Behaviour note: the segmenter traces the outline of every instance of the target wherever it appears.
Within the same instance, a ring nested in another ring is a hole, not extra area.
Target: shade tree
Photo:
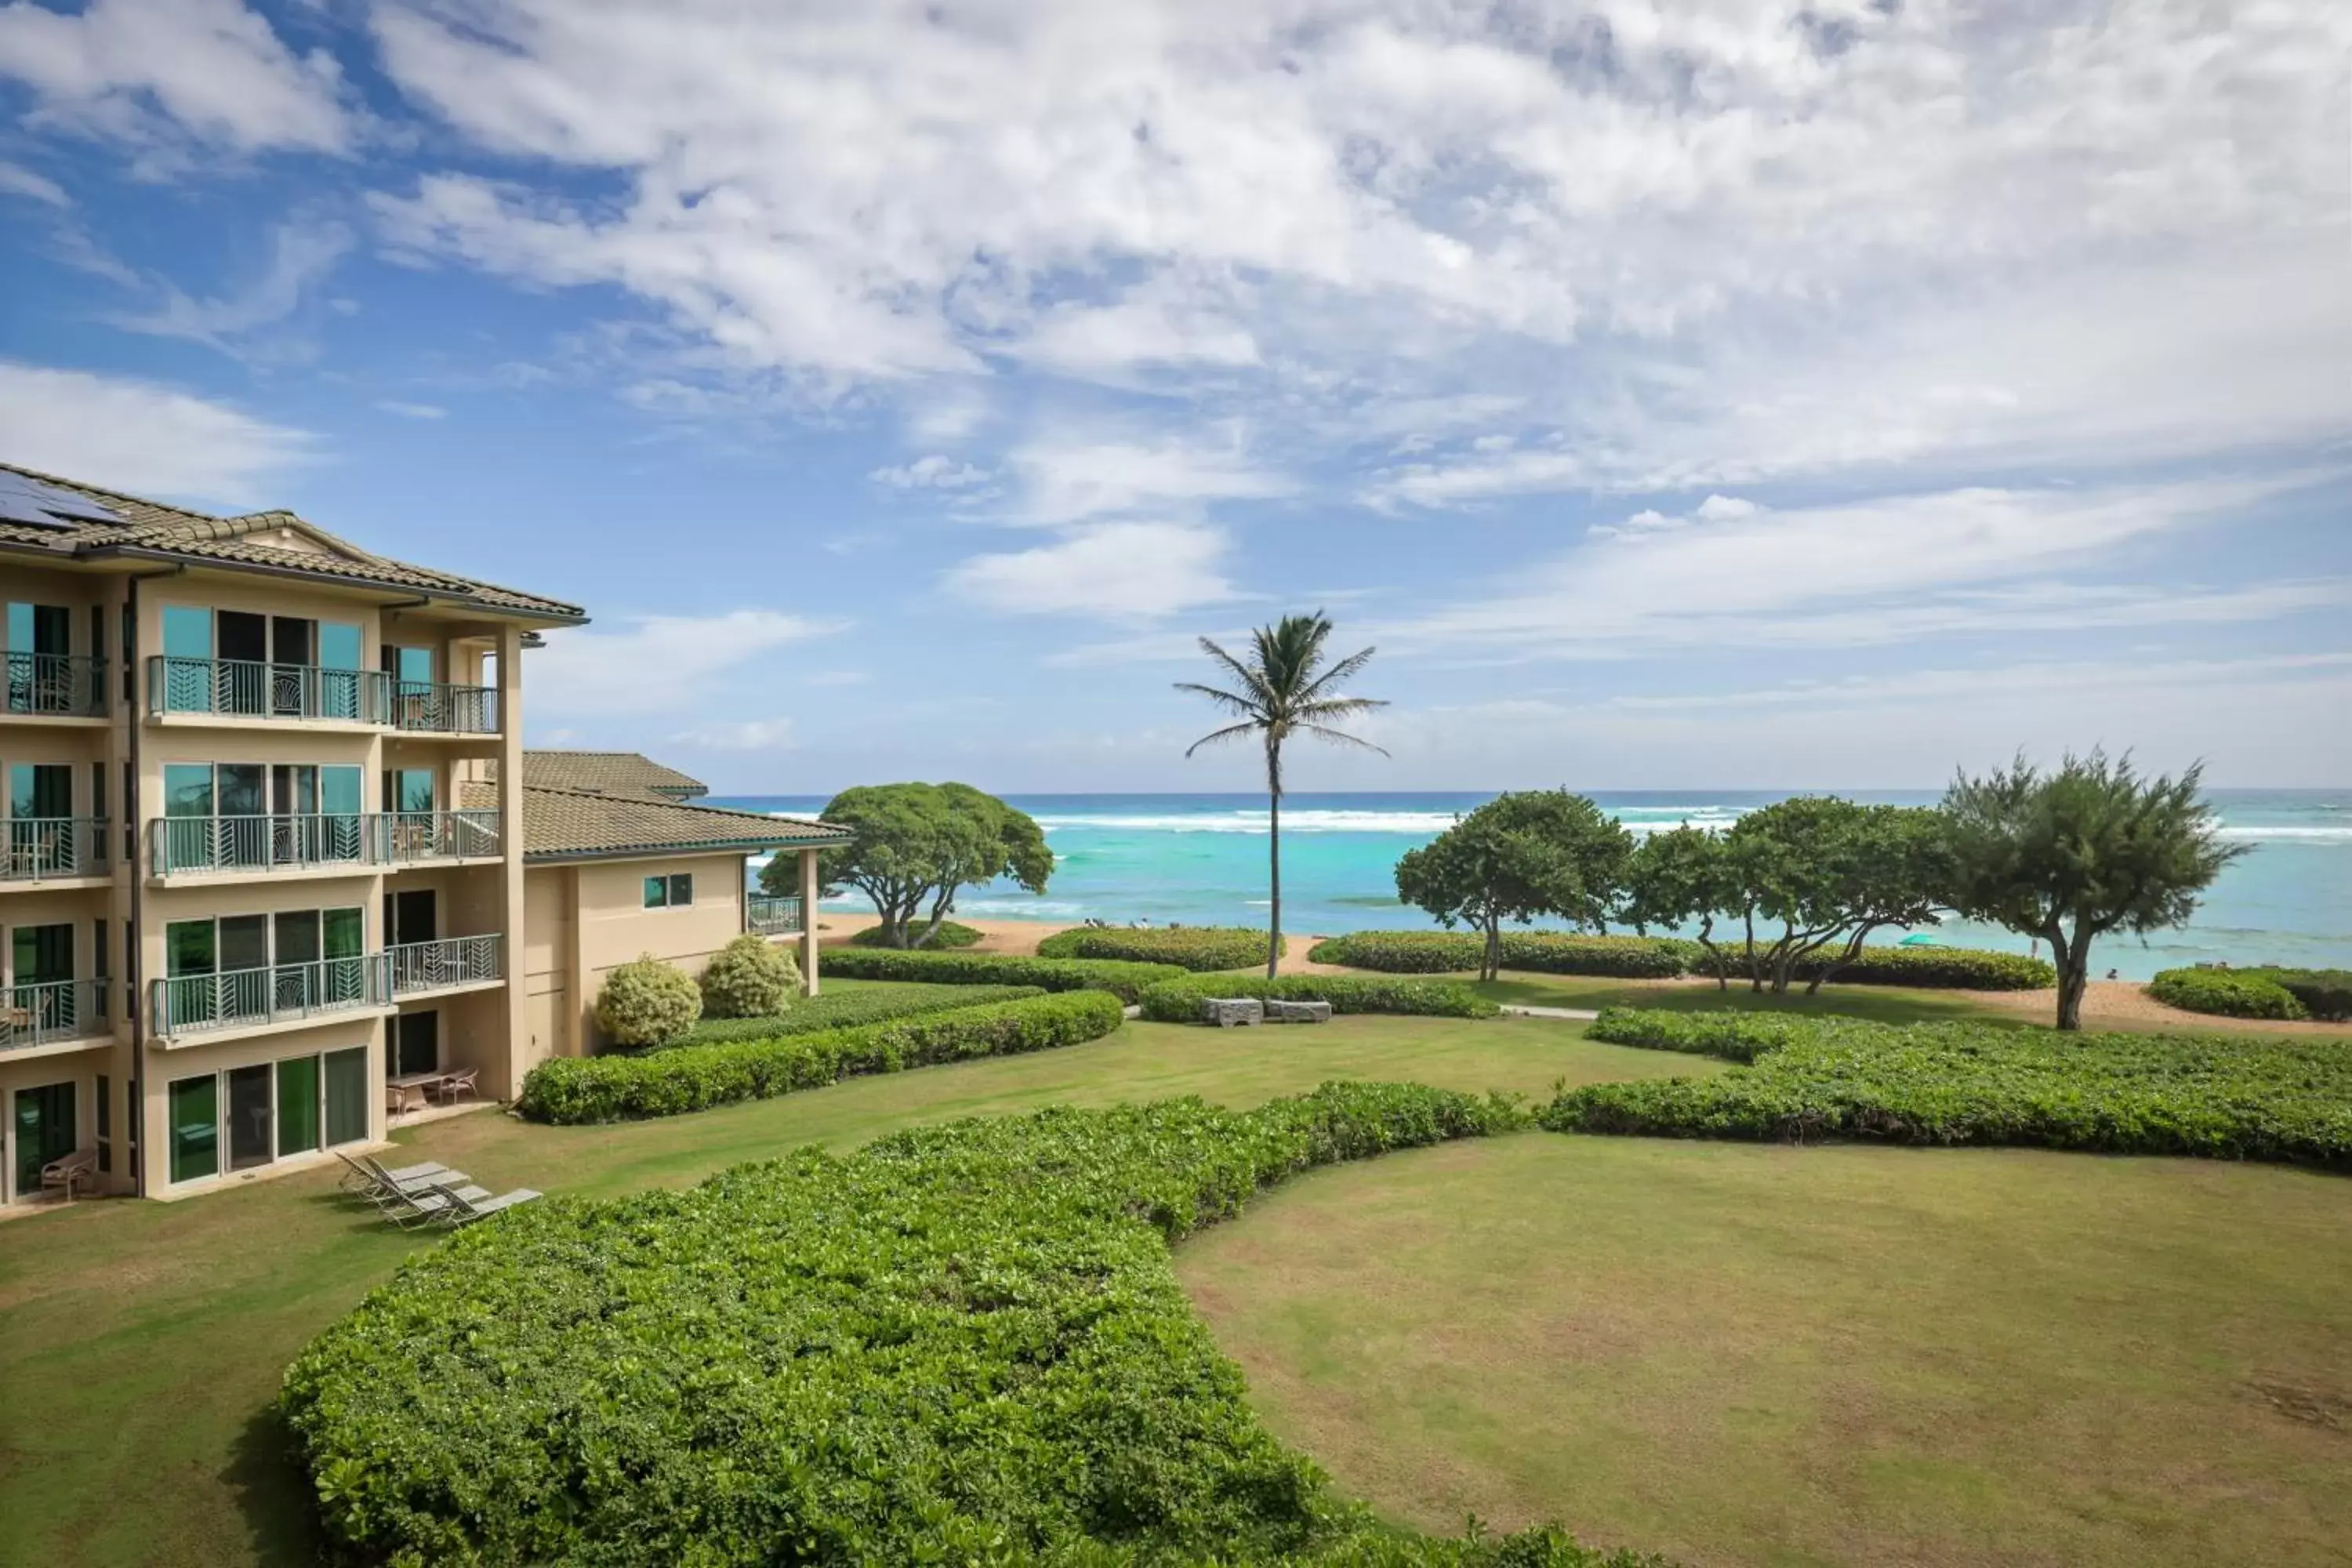
[[[878,914],[885,944],[896,948],[925,946],[946,920],[961,889],[1006,878],[1032,894],[1045,891],[1055,864],[1042,830],[1031,817],[992,795],[962,784],[901,783],[850,788],[835,796],[821,812],[822,820],[851,829],[854,839],[821,852],[817,873],[829,892],[852,888],[870,898]],[[761,870],[761,886],[771,892],[788,893],[790,869],[780,857]]]
[[[1584,929],[1601,930],[1622,897],[1625,868],[1635,848],[1631,835],[1587,797],[1563,790],[1507,793],[1468,813],[1427,845],[1405,853],[1394,869],[1399,896],[1449,928],[1465,924],[1483,934],[1481,978],[1493,979],[1499,965],[1501,925],[1553,916]]]

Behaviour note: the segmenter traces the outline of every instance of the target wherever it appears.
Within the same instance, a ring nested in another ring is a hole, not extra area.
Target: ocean
[[[1262,926],[1266,917],[1266,813],[1262,795],[1008,795],[1044,826],[1058,864],[1043,896],[999,884],[965,891],[958,912],[978,918]],[[2112,936],[2095,947],[2092,973],[2142,980],[2163,968],[2205,961],[2352,967],[2352,791],[2212,791],[2226,837],[2253,847],[2221,875],[2189,926],[2140,938]],[[1286,795],[1284,812],[1285,930],[1293,933],[1427,928],[1433,922],[1395,899],[1392,868],[1400,854],[1428,840],[1491,794],[1352,793]],[[1597,792],[1592,798],[1638,834],[1683,824],[1726,826],[1744,811],[1783,797],[1771,792]],[[1948,921],[1931,933],[1952,944],[2028,951],[2029,939],[1968,922]],[[740,795],[713,802],[760,810],[814,815],[824,797]],[[1852,799],[1903,805],[1934,804],[1937,792],[1853,793]],[[846,912],[871,909],[854,895],[824,905]]]

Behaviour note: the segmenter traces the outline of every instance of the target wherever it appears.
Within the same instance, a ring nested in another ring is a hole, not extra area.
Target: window
[[[644,907],[647,909],[679,908],[691,906],[693,902],[693,875],[681,873],[664,876],[653,876],[644,879]]]
[[[171,1082],[168,1092],[170,1131],[169,1174],[171,1182],[179,1183],[218,1173],[218,1099],[216,1076],[209,1074]]]
[[[89,763],[90,805],[90,816],[102,820],[109,816],[107,795],[108,784],[106,764],[100,761]]]
[[[163,652],[168,658],[211,658],[213,651],[213,624],[211,611],[206,607],[168,605],[162,609]]]
[[[320,1058],[311,1056],[283,1059],[276,1064],[278,1116],[276,1152],[280,1158],[320,1148]]]
[[[98,1075],[95,1080],[96,1099],[95,1113],[98,1169],[102,1173],[110,1173],[112,1169],[111,1155],[111,1110],[110,1083],[108,1075]]]
[[[326,1141],[331,1146],[365,1140],[368,1135],[368,1048],[358,1047],[325,1054],[322,1059]]]

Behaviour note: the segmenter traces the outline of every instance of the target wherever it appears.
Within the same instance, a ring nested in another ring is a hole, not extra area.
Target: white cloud
[[[1166,521],[1129,521],[1094,525],[1075,531],[1059,542],[1020,552],[979,555],[951,569],[946,582],[952,591],[988,608],[1012,614],[1079,615],[1111,620],[1145,618],[1239,596],[1221,570],[1229,547],[1223,532],[1211,527]]]
[[[1191,509],[1206,502],[1275,498],[1292,493],[1296,486],[1285,477],[1254,466],[1236,443],[1221,448],[1167,439],[1153,441],[1056,437],[1033,442],[1010,453],[1009,463],[1022,481],[1021,520],[1040,524],[1064,524],[1095,518]]]
[[[396,400],[380,400],[374,405],[379,410],[400,417],[416,420],[438,420],[446,417],[446,410],[439,405]]]
[[[28,84],[37,103],[32,121],[146,145],[184,137],[238,153],[284,149],[336,152],[349,145],[352,127],[341,103],[342,86],[339,67],[324,49],[297,56],[242,0],[95,0],[79,14],[64,14],[20,0],[0,7],[0,74]]]
[[[843,625],[761,609],[741,609],[707,616],[652,616],[623,619],[624,629],[568,628],[547,632],[547,648],[530,655],[527,686],[530,715],[550,713],[572,716],[672,713],[702,700],[712,679],[785,647],[836,632]]]
[[[52,180],[19,164],[0,160],[0,195],[14,195],[60,207],[70,206],[70,200],[64,189]]]
[[[984,483],[991,475],[985,470],[940,454],[930,454],[904,465],[877,468],[868,474],[869,480],[895,489],[960,489]]]
[[[2271,584],[2233,591],[2086,586],[2053,579],[2057,572],[2105,570],[2132,547],[2251,507],[2290,488],[2290,481],[2213,480],[2100,488],[1967,489],[1788,510],[1717,507],[1717,520],[1684,525],[1653,512],[1590,531],[1585,542],[1550,562],[1515,573],[1489,596],[1463,601],[1383,631],[1383,639],[1510,656],[1622,657],[1639,649],[1678,647],[1882,644],[1969,631],[2244,620],[2345,601],[2348,585],[2341,579]]]
[[[0,360],[0,438],[9,461],[131,493],[190,499],[234,508],[255,508],[268,502],[267,484],[316,456],[316,437],[156,383]]]
[[[185,339],[225,349],[230,341],[286,320],[299,309],[305,294],[330,273],[353,243],[350,231],[339,224],[309,225],[290,223],[278,226],[273,237],[269,263],[262,276],[236,293],[218,299],[197,300],[167,284],[163,307],[152,311],[110,317],[111,324],[131,331]]]
[[[675,742],[706,750],[728,752],[761,752],[781,750],[793,744],[793,722],[789,717],[723,722],[688,730],[671,736]]]

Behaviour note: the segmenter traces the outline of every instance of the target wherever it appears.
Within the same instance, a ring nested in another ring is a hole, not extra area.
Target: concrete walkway
[[[1600,1016],[1598,1010],[1592,1010],[1539,1005],[1501,1005],[1501,1011],[1507,1015],[1555,1019],[1587,1021],[1596,1020]]]

